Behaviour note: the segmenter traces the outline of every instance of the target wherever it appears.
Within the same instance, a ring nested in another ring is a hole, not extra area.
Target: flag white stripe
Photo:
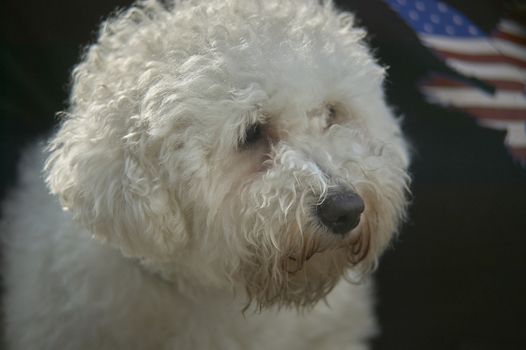
[[[522,122],[509,123],[507,130],[506,140],[509,145],[516,147],[526,147],[526,123]]]
[[[499,24],[499,29],[504,32],[514,35],[519,36],[526,37],[526,28],[525,28],[518,24],[514,21],[510,20],[502,20]]]
[[[443,36],[422,35],[421,38],[424,43],[429,47],[451,52],[465,54],[481,54],[479,55],[504,54],[526,61],[526,50],[521,46],[500,38],[481,39],[469,38],[451,38]]]
[[[526,100],[522,93],[512,92],[507,92],[499,91],[493,95],[477,89],[469,88],[452,88],[430,87],[423,87],[423,89],[426,94],[444,104],[451,104],[460,107],[481,107],[504,108],[524,108],[524,113],[526,118]]]
[[[492,128],[498,130],[507,130],[506,141],[507,144],[513,147],[526,147],[526,123],[522,121],[502,121],[490,119],[479,119],[480,123],[484,126]]]
[[[507,130],[509,122],[511,121],[505,121],[494,119],[479,119],[480,124],[486,127],[492,128],[498,130]],[[516,123],[520,123],[522,122],[518,122]]]
[[[498,51],[505,55],[526,61],[526,49],[525,47],[503,39],[499,38],[492,38],[491,41]]]
[[[460,72],[467,75],[476,77],[480,79],[486,79],[503,80],[519,82],[524,82],[526,79],[526,69],[522,69],[516,66],[504,63],[476,63],[464,61],[456,59],[446,59],[447,63]]]
[[[497,54],[499,53],[494,46],[490,44],[486,38],[479,39],[473,38],[451,38],[443,36],[429,35],[422,35],[421,38],[423,42],[432,48],[437,48],[441,50],[466,54]]]

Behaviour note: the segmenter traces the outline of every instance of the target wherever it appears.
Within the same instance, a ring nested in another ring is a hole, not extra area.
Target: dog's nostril
[[[335,222],[337,224],[343,224],[347,221],[349,220],[349,215],[342,215],[340,218],[339,216]]]
[[[364,203],[361,197],[354,192],[347,190],[336,192],[328,195],[323,202],[316,207],[317,215],[323,224],[332,232],[338,234],[344,234],[356,227],[359,223],[361,214],[364,210]]]

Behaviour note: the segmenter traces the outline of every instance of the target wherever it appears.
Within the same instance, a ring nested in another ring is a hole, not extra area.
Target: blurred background
[[[526,126],[525,84],[526,80],[526,14],[524,1],[474,0],[337,0],[338,7],[355,12],[359,24],[368,29],[370,42],[379,61],[389,67],[386,88],[387,97],[396,112],[404,117],[404,129],[413,147],[413,199],[408,222],[393,246],[383,258],[375,277],[377,282],[377,311],[382,330],[373,343],[373,349],[452,349],[471,350],[500,349],[526,349]],[[56,113],[66,107],[70,72],[88,43],[94,40],[99,22],[117,9],[129,5],[131,1],[119,0],[61,1],[1,0],[0,5],[0,160],[0,195],[2,199],[16,183],[16,165],[24,146],[51,133],[57,121]]]

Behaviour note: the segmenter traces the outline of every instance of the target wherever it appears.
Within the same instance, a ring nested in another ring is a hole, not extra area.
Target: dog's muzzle
[[[329,193],[322,203],[316,206],[316,213],[321,222],[334,234],[343,235],[349,232],[359,224],[361,214],[365,209],[363,200],[359,195],[349,189],[343,188],[335,192]]]

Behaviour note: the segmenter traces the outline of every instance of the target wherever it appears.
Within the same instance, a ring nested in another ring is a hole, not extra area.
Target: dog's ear
[[[46,163],[47,183],[52,193],[57,195],[65,210],[72,212],[74,218],[90,231],[93,236],[120,248],[126,255],[138,257],[153,257],[157,259],[172,256],[175,249],[187,240],[187,226],[174,191],[170,191],[163,182],[160,164],[153,156],[148,157],[133,146],[134,142],[128,142],[120,129],[108,124],[117,121],[105,120],[87,120],[88,118],[71,116],[67,118],[49,146],[50,154]]]

